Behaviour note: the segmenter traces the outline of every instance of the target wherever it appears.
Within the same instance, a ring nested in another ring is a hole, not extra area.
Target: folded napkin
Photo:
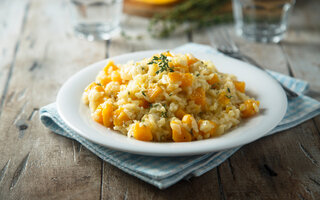
[[[118,151],[107,148],[91,142],[87,140],[68,127],[60,117],[57,111],[56,104],[52,103],[40,109],[40,118],[43,124],[52,131],[63,136],[74,139],[105,161],[119,168],[127,173],[137,177],[161,189],[167,188],[182,179],[187,179],[194,176],[199,176],[221,164],[223,162],[239,149],[240,147],[219,152],[210,153],[203,155],[176,157],[157,157],[137,155]],[[308,89],[308,83],[274,72],[270,72],[273,76],[284,84],[289,88],[301,94],[298,98],[290,99],[288,103],[288,108],[285,116],[276,128],[267,134],[268,135],[293,127],[319,114],[320,114],[320,102],[302,94]],[[175,50],[188,50],[190,53],[195,52],[200,52],[214,54],[219,54],[216,50],[210,47],[193,43],[189,43],[178,48]]]

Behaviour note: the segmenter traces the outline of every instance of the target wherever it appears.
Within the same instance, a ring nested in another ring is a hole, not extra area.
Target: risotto
[[[108,62],[104,69],[99,72],[95,81],[88,85],[83,94],[83,102],[89,106],[93,120],[105,126],[135,139],[144,141],[173,142],[185,142],[217,137],[227,132],[231,128],[239,124],[242,118],[248,118],[259,112],[259,102],[245,94],[245,82],[240,81],[233,75],[219,72],[211,61],[202,61],[189,54],[174,54],[169,51],[154,55],[141,61],[124,64],[116,64],[112,61]]]

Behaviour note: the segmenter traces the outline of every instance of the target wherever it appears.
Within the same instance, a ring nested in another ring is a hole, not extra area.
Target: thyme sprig
[[[172,69],[169,65],[169,61],[168,58],[164,54],[160,54],[160,58],[159,56],[153,56],[152,60],[147,64],[158,64],[158,65],[160,69],[157,72],[156,70],[156,74],[158,74],[165,71],[174,72],[173,67]]]
[[[168,118],[168,115],[166,110],[165,112],[161,112],[161,116],[164,118]]]
[[[145,91],[140,92],[142,93],[142,95],[146,97]]]

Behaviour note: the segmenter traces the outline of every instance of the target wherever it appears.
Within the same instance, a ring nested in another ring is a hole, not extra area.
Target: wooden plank
[[[259,191],[264,191],[264,186],[257,185],[252,181],[258,181],[258,179],[249,179],[246,176],[252,175],[254,178],[259,172],[259,168],[255,168],[250,166],[257,166],[254,162],[247,159],[253,157],[255,152],[260,156],[264,156],[268,153],[262,150],[258,152],[257,151],[245,151],[249,148],[255,149],[260,145],[256,143],[251,144],[246,146],[217,168],[218,175],[220,178],[219,185],[221,189],[220,191],[224,199],[258,199],[262,197]],[[230,37],[229,39],[235,42],[241,51],[242,51],[253,58],[267,69],[272,69],[284,73],[288,72],[285,58],[281,53],[281,49],[276,45],[271,44],[267,45],[248,42],[241,38],[235,35],[234,30],[232,26],[219,26],[207,31],[208,36],[213,47],[218,47],[220,37],[228,32]],[[264,197],[272,198],[272,194]],[[246,170],[240,167],[249,168]],[[252,171],[248,174],[248,170]],[[269,61],[272,56],[271,62]]]
[[[319,59],[320,47],[320,20],[316,20],[320,18],[320,12],[314,12],[320,8],[320,3],[316,1],[309,0],[302,3],[302,9],[296,9],[294,14],[294,18],[293,22],[295,22],[299,19],[306,22],[302,24],[304,32],[300,30],[302,29],[296,28],[300,26],[294,23],[293,29],[298,31],[291,31],[288,35],[288,41],[283,43],[282,42],[283,51],[287,54],[288,60],[292,69],[292,72],[295,77],[308,81],[310,85],[310,90],[307,94],[312,97],[320,101],[320,80],[318,76],[320,73],[320,63]],[[317,128],[318,132],[320,132],[320,118],[319,116],[313,119],[314,123]]]
[[[310,183],[310,178],[303,176],[304,179],[300,181],[299,179],[292,183],[297,189],[292,192],[287,194],[286,185],[286,180],[293,181],[287,178],[288,171],[283,166],[289,166],[290,162],[295,161],[295,165],[299,164],[299,161],[307,158],[312,163],[304,151],[304,144],[299,140],[299,145],[296,144],[297,140],[293,135],[291,131],[286,131],[278,141],[279,136],[272,136],[261,140],[245,147],[234,156],[218,168],[201,177],[197,178],[205,190],[208,189],[207,185],[215,185],[216,191],[214,197],[225,199],[246,199],[249,197],[258,199],[263,198],[286,198],[290,197],[299,198],[304,198],[312,197],[318,193],[312,192],[307,193],[315,188],[310,185],[306,187],[299,185],[302,183]],[[288,74],[289,70],[286,56],[282,52],[281,46],[271,44],[267,45],[263,44],[249,43],[231,34],[233,39],[237,42],[241,50],[245,52],[269,69]],[[105,198],[112,197],[104,194],[116,195],[116,197],[122,197],[127,198],[128,196],[133,199],[144,196],[139,196],[140,192],[133,192],[143,190],[139,187],[135,187],[135,190],[129,188],[132,185],[122,181],[120,177],[125,176],[132,177],[127,175],[119,170],[115,169],[120,174],[117,180],[110,175],[110,179],[106,178],[108,173],[105,168],[104,178],[103,195]],[[289,140],[285,154],[289,154],[292,150],[299,155],[291,154],[283,160],[276,160],[272,158],[277,153],[281,152],[282,148],[281,143],[285,143]],[[203,33],[192,33],[193,38],[192,41],[207,44],[209,43],[207,37],[203,37]],[[276,190],[273,183],[268,176],[278,176],[279,173],[284,174],[284,178],[277,183],[283,190]],[[126,185],[126,187],[116,194],[111,190],[112,186],[110,182],[114,183],[116,181],[120,185]],[[312,128],[305,132],[312,133],[313,138],[308,138],[305,143],[309,143],[315,139],[317,131],[314,126],[309,127],[310,121],[305,126]],[[276,172],[272,169],[276,161],[283,162],[282,168]],[[295,166],[292,171],[302,177],[301,166]],[[190,200],[197,195],[193,194],[184,197]],[[265,145],[267,149],[263,148],[257,152],[256,149],[262,145]],[[204,176],[212,177],[209,182],[205,182]],[[295,135],[299,134],[300,129],[293,129]],[[265,195],[261,196],[260,192],[268,191]],[[174,190],[180,194],[181,188]],[[277,150],[274,150],[274,142],[277,146]],[[143,191],[150,198],[150,193]],[[247,173],[248,170],[252,171],[252,175]],[[183,183],[179,183],[175,186],[178,187]],[[311,149],[313,153],[316,153],[315,149]],[[259,181],[265,183],[260,186]],[[260,161],[260,166],[255,162]],[[319,159],[313,156],[313,160]],[[315,148],[318,144],[313,143]],[[255,158],[251,160],[251,155]],[[158,197],[160,192],[156,192]],[[234,180],[236,176],[238,181]],[[202,198],[205,196],[197,196]],[[235,159],[236,164],[233,163]],[[267,162],[265,158],[268,158]]]
[[[65,4],[61,1],[43,2],[32,1],[24,30],[21,36],[21,43],[13,63],[11,79],[8,79],[8,70],[0,76],[0,81],[8,80],[8,89],[4,96],[4,108],[0,120],[1,143],[0,154],[5,156],[0,160],[0,199],[59,199],[63,198],[82,199],[96,199],[100,197],[100,181],[102,199],[170,199],[200,199],[204,198],[225,199],[319,199],[319,148],[319,118],[315,119],[316,126],[313,121],[309,121],[298,127],[258,141],[243,148],[230,159],[218,168],[190,181],[183,181],[163,191],[139,180],[106,163],[102,164],[102,180],[100,180],[100,168],[101,164],[98,158],[76,143],[48,132],[39,122],[37,112],[39,105],[45,105],[53,101],[60,85],[71,75],[82,67],[97,60],[103,59],[105,54],[112,56],[133,51],[160,48],[166,49],[175,47],[188,41],[187,36],[181,37],[177,36],[167,40],[158,40],[152,38],[144,31],[148,22],[141,18],[128,18],[125,29],[132,38],[115,38],[109,43],[110,51],[105,53],[105,45],[100,43],[89,43],[75,39],[67,28]],[[310,48],[310,44],[298,51],[299,45],[291,47],[295,49],[288,52],[288,48],[284,42],[284,51],[289,55],[283,55],[280,47],[276,45],[269,45],[264,49],[265,45],[255,44],[249,44],[235,38],[240,47],[268,68],[288,74],[287,57],[295,75],[301,73],[294,68],[302,69],[305,62],[296,62],[295,58],[303,51],[307,49],[306,53],[317,54],[319,48]],[[193,33],[188,40],[206,44],[210,42],[201,34]],[[312,32],[308,35],[300,34],[302,43],[310,36],[316,41],[317,33]],[[316,62],[315,56],[303,55],[305,59],[309,59]],[[312,88],[318,88],[318,82],[314,82]],[[304,76],[306,80],[314,80],[308,75]],[[312,69],[316,68],[318,64],[311,64]],[[5,56],[11,64],[10,56]],[[9,44],[13,50],[15,45]],[[295,38],[299,35],[294,31]],[[292,41],[290,35],[287,41]],[[58,69],[63,67],[63,73]]]
[[[4,101],[3,95],[4,97],[7,93],[8,83],[12,73],[12,66],[14,65],[14,61],[20,44],[20,33],[24,27],[29,7],[29,4],[25,1],[7,0],[0,2],[0,7],[2,8],[0,14],[0,61],[1,59],[0,68],[0,116],[1,114]]]
[[[300,6],[294,10],[291,21],[291,25],[287,35],[287,39],[282,44],[283,50],[288,56],[288,60],[292,69],[293,75],[298,78],[307,80],[310,84],[311,88],[314,92],[310,94],[317,98],[320,98],[320,81],[317,74],[320,74],[320,64],[319,60],[320,44],[320,21],[318,20],[320,17],[320,13],[316,10],[320,10],[320,2],[312,0],[308,0],[301,2],[296,6]]]
[[[248,56],[255,59],[255,61],[264,67],[264,68],[279,72],[281,73],[288,74],[288,70],[286,58],[282,53],[282,49],[276,44],[265,44],[248,41],[239,36],[235,34],[235,31],[233,25],[224,25],[222,26],[218,26],[208,29],[206,32],[207,37],[210,41],[211,46],[218,48],[219,41],[223,40],[219,37],[225,36],[226,38],[230,37],[230,40],[234,41],[236,45],[237,45],[241,52],[244,52]],[[201,39],[200,43],[203,43],[204,37],[199,35],[197,38]],[[194,40],[197,41],[199,40]]]
[[[312,121],[309,121],[301,126],[257,141],[244,147],[231,158],[229,163],[224,163],[220,167],[221,171],[222,181],[225,185],[225,194],[228,199],[315,199],[319,199],[320,195],[319,184],[317,186],[319,170],[319,139],[317,130],[312,125]],[[232,167],[232,173],[228,170],[230,167],[230,162]]]
[[[218,168],[221,179],[220,185],[224,199],[319,199],[320,194],[319,185],[319,180],[316,178],[319,173],[319,130],[319,121],[316,117],[317,126],[310,120],[295,128],[289,130],[260,140],[251,144],[247,145],[220,166]],[[282,46],[270,44],[267,45],[248,42],[238,37],[237,38],[231,30],[231,36],[240,47],[241,51],[245,52],[267,68],[287,74],[291,69],[292,61],[287,59],[287,55],[283,54]],[[315,55],[319,54],[319,50],[314,48],[313,58],[311,62],[315,60]],[[208,33],[210,37],[214,36],[214,32],[220,30],[216,29]],[[299,49],[299,45],[294,47],[290,46],[292,51]],[[287,37],[285,41],[292,41],[291,37]],[[295,67],[298,69],[303,69],[302,65]],[[305,75],[311,72],[305,69]],[[319,84],[316,80],[312,85]],[[308,37],[314,40],[317,37]],[[306,59],[302,58],[300,64]],[[311,44],[310,42],[305,44],[307,46]],[[300,53],[305,50],[300,49]],[[228,29],[227,26],[222,28]],[[296,54],[294,57],[298,59]]]
[[[38,107],[54,102],[59,88],[67,78],[88,64],[104,58],[105,54],[105,43],[91,43],[79,40],[72,35],[67,13],[68,13],[65,1],[30,1],[29,11],[26,20],[25,27],[21,35],[21,41],[12,70],[11,80],[8,84],[8,91],[5,96],[3,111],[0,120],[1,124],[0,129],[1,135],[0,140],[1,144],[0,149],[1,158],[0,163],[0,169],[7,169],[5,175],[0,183],[0,199],[98,199],[100,195],[101,171],[101,161],[90,152],[73,141],[50,132],[39,122]]]
[[[218,180],[215,170],[213,170],[200,177],[193,178],[189,181],[183,180],[176,184],[164,190],[160,190],[157,188],[138,179],[137,178],[127,174],[115,167],[105,164],[104,170],[103,193],[103,199],[147,199],[145,200],[152,199],[156,200],[169,199],[203,199],[207,198],[214,199],[220,199],[219,188],[217,184]]]
[[[293,12],[289,19],[290,24],[289,29],[290,29],[298,34],[302,33],[311,32],[316,30],[320,28],[320,24],[319,17],[320,13],[318,12],[320,7],[320,5],[319,1],[315,0],[306,0],[302,1],[296,1],[296,4],[293,10]]]
[[[298,31],[293,32],[295,33],[289,32],[289,41],[282,44],[284,52],[286,53],[294,75],[296,77],[308,81],[310,85],[310,90],[307,94],[319,100],[320,100],[320,80],[317,75],[320,74],[320,64],[319,60],[320,46],[320,22],[317,20],[320,16],[320,12],[313,12],[320,8],[319,2],[313,1],[306,1],[303,5],[303,9],[296,11],[298,14],[301,20],[305,22],[302,26],[304,31],[301,31],[302,28],[296,25],[293,28]],[[308,141],[303,149],[307,158],[317,167],[317,170],[303,170],[308,172],[309,176],[306,185],[308,187],[313,199],[320,199],[319,180],[316,175],[319,174],[319,164],[318,166],[319,159],[316,154],[318,153],[320,144],[316,145]],[[309,126],[305,127],[305,130],[309,130],[311,127],[315,127],[315,133],[318,137],[320,133],[320,115],[312,120],[309,121]],[[319,141],[319,137],[314,139]],[[316,168],[314,167],[310,169]]]
[[[288,56],[288,60],[292,68],[292,72],[294,76],[300,79],[308,81],[310,84],[310,88],[318,93],[320,98],[320,83],[319,79],[320,69],[320,62],[319,58],[320,48],[320,39],[318,43],[307,43],[299,44],[287,43],[283,43],[283,48]],[[320,30],[319,33],[320,36]]]

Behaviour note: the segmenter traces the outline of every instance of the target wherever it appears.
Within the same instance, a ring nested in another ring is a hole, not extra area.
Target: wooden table
[[[103,161],[76,142],[52,133],[41,124],[39,118],[39,108],[55,101],[58,90],[65,81],[76,72],[91,63],[110,57],[134,51],[153,49],[170,49],[189,42],[210,44],[209,36],[217,30],[192,32],[175,35],[168,39],[155,39],[150,37],[146,31],[147,19],[130,16],[125,16],[123,26],[127,37],[119,36],[107,42],[88,42],[74,37],[69,20],[66,1],[55,0],[47,1],[36,1],[2,0],[0,4],[0,153],[0,199],[170,199],[320,199],[320,116],[316,117],[292,129],[261,139],[242,148],[223,164],[201,176],[187,181],[181,181],[168,189],[160,190],[134,177]],[[302,79],[309,81],[311,88],[310,96],[320,99],[320,11],[320,2],[307,0],[309,1],[298,1],[291,19],[291,25],[285,40],[279,44],[254,44],[232,35],[240,48],[267,68]],[[231,30],[231,26],[224,27]]]

